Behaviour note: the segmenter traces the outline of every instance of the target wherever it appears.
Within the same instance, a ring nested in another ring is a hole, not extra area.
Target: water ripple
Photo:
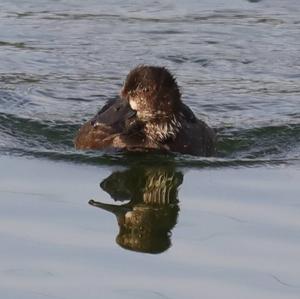
[[[0,81],[0,153],[59,159],[91,163],[121,162],[124,156],[104,153],[75,152],[72,141],[77,130],[83,122],[91,117],[107,100],[117,95],[128,71],[137,64],[146,63],[166,66],[177,76],[184,100],[196,113],[218,131],[219,140],[217,157],[209,160],[184,156],[175,159],[179,165],[204,166],[248,165],[254,163],[292,163],[299,160],[300,131],[299,81],[300,77],[299,42],[298,6],[292,1],[287,6],[278,1],[270,6],[266,1],[249,1],[225,3],[221,1],[206,3],[205,9],[194,0],[187,5],[180,3],[168,3],[157,1],[155,5],[108,3],[91,1],[90,5],[75,4],[72,8],[65,2],[46,2],[42,9],[31,3],[19,3],[17,7],[9,1],[0,2],[0,25],[2,29],[0,58],[1,62]]]

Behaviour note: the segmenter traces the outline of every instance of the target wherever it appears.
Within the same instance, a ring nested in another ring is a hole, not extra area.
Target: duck
[[[214,155],[216,151],[216,132],[202,120],[198,119],[193,112],[183,101],[179,87],[175,78],[167,68],[158,66],[140,65],[130,71],[125,80],[118,97],[108,101],[96,115],[81,126],[74,140],[75,148],[79,150],[108,150],[149,152],[151,151],[169,153],[174,153],[208,157]]]

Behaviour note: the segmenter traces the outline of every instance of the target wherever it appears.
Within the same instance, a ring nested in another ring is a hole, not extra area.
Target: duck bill
[[[123,215],[130,210],[128,207],[104,203],[92,200],[91,201],[90,199],[89,204],[95,207],[97,207],[109,212],[113,213],[116,217]]]
[[[99,125],[112,126],[116,124],[124,122],[128,119],[136,115],[136,111],[132,109],[127,100],[121,99],[117,99],[119,100],[115,100],[112,104],[108,106],[108,108],[101,112],[101,111],[92,119],[91,123],[95,126]]]

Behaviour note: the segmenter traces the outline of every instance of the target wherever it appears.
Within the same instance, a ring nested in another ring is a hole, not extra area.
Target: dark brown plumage
[[[196,118],[194,114],[181,100],[181,95],[176,81],[167,69],[161,67],[147,66],[142,65],[135,68],[128,74],[121,91],[121,98],[109,102],[99,111],[97,115],[81,127],[75,139],[75,145],[77,149],[116,149],[132,151],[143,151],[156,150],[170,152],[175,152],[200,156],[209,156],[214,154],[216,139],[214,131],[210,128],[202,121]]]

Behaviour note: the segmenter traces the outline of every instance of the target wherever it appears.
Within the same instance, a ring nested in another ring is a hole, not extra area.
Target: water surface
[[[0,78],[0,152],[20,155],[72,159],[74,152],[72,141],[75,132],[82,122],[92,116],[105,101],[117,95],[125,77],[131,68],[142,63],[167,66],[176,76],[181,87],[184,101],[202,118],[219,131],[219,156],[231,159],[247,159],[288,160],[299,159],[300,129],[300,107],[299,103],[300,85],[300,63],[299,52],[300,8],[297,1],[251,1],[241,0],[223,1],[219,0],[199,2],[190,0],[180,4],[173,1],[148,1],[123,3],[119,1],[52,1],[4,1],[0,5],[0,59],[1,63]]]

